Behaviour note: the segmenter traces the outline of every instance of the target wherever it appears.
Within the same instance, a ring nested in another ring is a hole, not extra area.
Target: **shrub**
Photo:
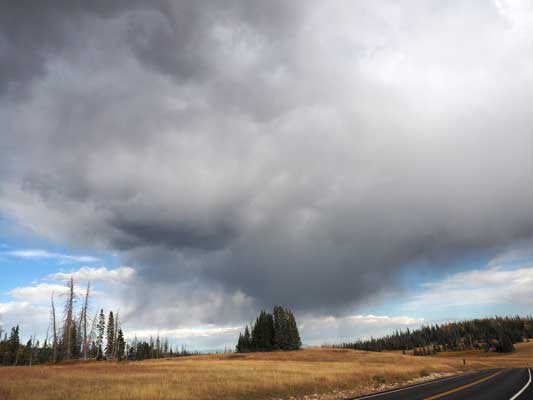
[[[424,369],[423,368],[420,372],[420,376],[422,377],[426,377],[430,375],[430,372],[428,370]]]

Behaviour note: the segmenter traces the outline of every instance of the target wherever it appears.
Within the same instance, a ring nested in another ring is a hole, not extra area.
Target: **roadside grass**
[[[492,367],[496,364],[519,366],[533,360],[533,344],[518,345],[518,352],[510,355],[467,355],[467,365],[463,366],[463,355],[455,354],[445,357],[418,357],[387,352],[379,353],[325,348],[286,352],[211,355],[172,359],[117,363],[92,362],[53,366],[9,367],[0,368],[0,400],[34,399],[39,400],[77,399],[84,400],[99,398],[110,400],[134,399],[138,400],[167,399],[185,400],[240,399],[260,400],[347,390],[353,395],[365,393],[385,385],[393,385],[437,373],[447,374]]]
[[[533,341],[515,344],[516,351],[512,353],[503,353],[489,352],[482,350],[473,350],[457,352],[445,352],[439,353],[432,358],[443,360],[460,359],[465,359],[468,367],[468,363],[475,363],[475,365],[482,365],[488,368],[507,367],[533,367]]]

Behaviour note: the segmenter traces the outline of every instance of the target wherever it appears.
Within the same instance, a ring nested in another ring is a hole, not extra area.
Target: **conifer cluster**
[[[474,349],[492,350],[499,352],[514,352],[514,344],[533,337],[533,320],[532,316],[524,317],[516,316],[514,317],[497,317],[471,320],[426,326],[415,330],[397,331],[393,334],[382,337],[341,344],[339,347],[370,351],[397,350],[407,351],[412,350],[414,355],[428,355],[445,351],[460,351]]]
[[[296,321],[291,310],[279,306],[273,308],[273,313],[269,313],[263,310],[257,317],[255,323],[251,325],[251,331],[246,325],[244,332],[239,334],[238,342],[236,348],[236,352],[245,352],[283,350],[298,350],[302,345]]]

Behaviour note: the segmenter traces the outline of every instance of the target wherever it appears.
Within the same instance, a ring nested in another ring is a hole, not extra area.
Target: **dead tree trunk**
[[[52,293],[51,298],[52,325],[53,333],[53,345],[52,358],[52,362],[55,364],[57,361],[57,350],[58,345],[57,336],[57,332],[56,315],[54,301],[54,293]]]
[[[87,287],[86,293],[85,300],[82,313],[83,323],[83,360],[87,360],[88,345],[87,336],[87,319],[88,303],[90,291],[90,282],[89,280]]]
[[[64,342],[66,346],[65,359],[69,360],[72,356],[72,340],[74,324],[74,318],[73,314],[74,310],[74,300],[75,296],[74,291],[74,284],[72,276],[69,285],[69,291],[67,299],[65,306],[65,332],[64,332],[66,336]]]

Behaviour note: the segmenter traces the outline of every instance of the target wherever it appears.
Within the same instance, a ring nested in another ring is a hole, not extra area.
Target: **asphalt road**
[[[512,369],[496,369],[475,373],[471,373],[417,385],[405,388],[355,398],[359,400],[367,399],[372,400],[435,400],[439,399],[446,400],[533,400],[533,387],[530,370],[526,368],[516,368]]]

